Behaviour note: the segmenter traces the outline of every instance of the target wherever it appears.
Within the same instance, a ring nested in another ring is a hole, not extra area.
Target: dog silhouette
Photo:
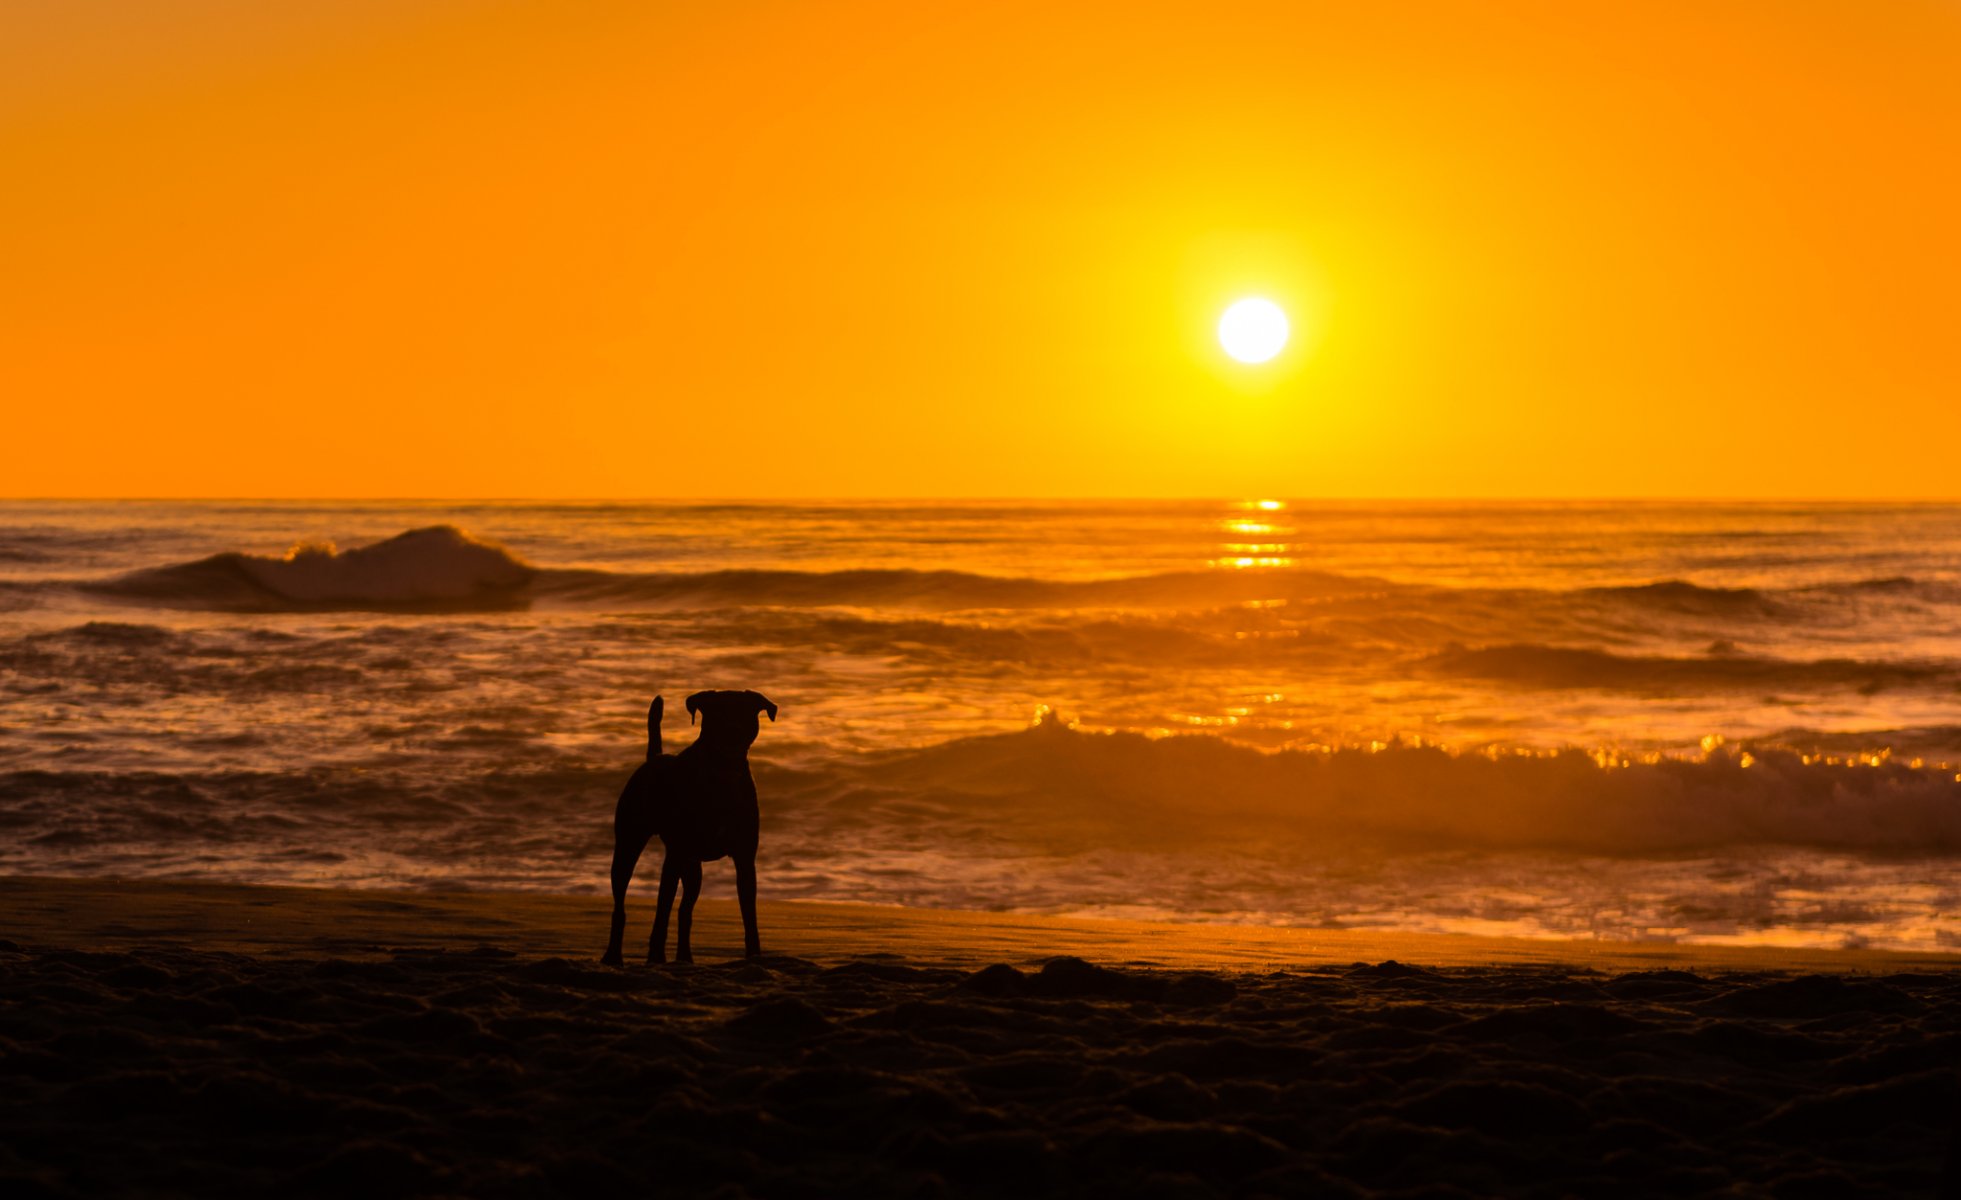
[[[626,891],[643,850],[653,836],[660,836],[664,850],[657,908],[646,961],[665,962],[666,933],[677,885],[682,892],[676,933],[676,962],[691,962],[691,921],[702,878],[701,864],[727,857],[734,862],[748,958],[761,954],[755,907],[760,812],[746,753],[758,734],[762,712],[774,723],[779,707],[756,691],[709,691],[689,695],[684,705],[702,729],[695,742],[676,755],[663,754],[661,731],[663,700],[657,695],[649,708],[647,758],[627,781],[616,805],[611,880],[613,903],[609,944],[601,961],[616,966],[622,963]]]

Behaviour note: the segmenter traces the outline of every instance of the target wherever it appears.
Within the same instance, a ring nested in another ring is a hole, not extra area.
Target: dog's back
[[[720,859],[752,842],[759,823],[754,785],[746,763],[746,742],[728,743],[722,735],[712,736],[705,722],[702,737],[675,754],[664,753],[661,729],[663,701],[658,695],[649,706],[647,756],[625,783],[616,808],[616,827],[622,821],[691,859],[706,862]]]
[[[634,771],[625,784],[616,806],[615,821],[617,827],[623,819],[653,834],[662,833],[663,817],[672,804],[677,756],[664,754],[661,727],[664,704],[662,697],[655,696],[649,708],[646,758]]]
[[[701,862],[710,862],[747,849],[752,855],[760,821],[755,789],[746,758],[710,754],[698,742],[661,761],[669,765],[659,787],[677,802],[664,803],[658,831],[665,845]]]

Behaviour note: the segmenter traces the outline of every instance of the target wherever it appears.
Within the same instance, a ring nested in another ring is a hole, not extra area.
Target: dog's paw
[[[603,955],[600,961],[602,965],[617,967],[623,966],[623,959],[621,954],[616,951],[610,951]]]

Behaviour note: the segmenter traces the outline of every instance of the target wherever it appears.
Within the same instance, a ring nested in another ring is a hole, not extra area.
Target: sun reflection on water
[[[1220,521],[1220,531],[1236,539],[1219,544],[1220,556],[1211,560],[1209,566],[1235,570],[1291,567],[1295,562],[1290,553],[1295,547],[1289,542],[1275,539],[1291,538],[1296,532],[1295,528],[1281,525],[1270,519],[1233,515]],[[1240,512],[1271,514],[1284,510],[1286,502],[1270,499],[1239,501],[1234,507]]]

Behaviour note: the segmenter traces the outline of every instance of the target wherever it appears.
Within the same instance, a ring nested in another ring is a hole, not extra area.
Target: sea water
[[[1249,499],[1217,502],[524,503],[0,502],[0,871],[390,887],[603,891],[614,797],[643,752],[647,701],[667,697],[669,750],[691,738],[681,700],[701,688],[754,688],[781,706],[751,752],[764,810],[764,896],[1210,921],[1686,941],[1961,950],[1961,509],[1954,506],[1341,503]]]

